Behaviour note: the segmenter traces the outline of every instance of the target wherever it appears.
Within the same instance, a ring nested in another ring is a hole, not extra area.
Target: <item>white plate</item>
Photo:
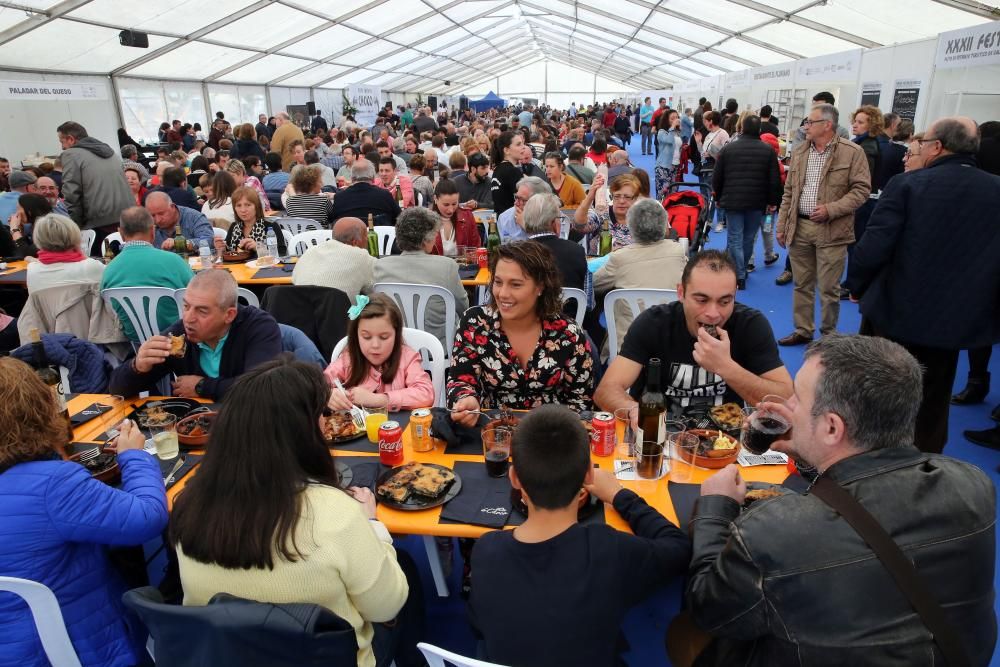
[[[268,266],[259,266],[256,259],[245,262],[245,266],[252,269],[271,268],[278,266],[280,264],[276,261]]]

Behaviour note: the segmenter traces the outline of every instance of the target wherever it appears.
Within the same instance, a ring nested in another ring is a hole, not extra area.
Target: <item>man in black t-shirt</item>
[[[780,359],[772,330],[764,315],[756,310],[736,303],[736,271],[731,258],[723,252],[710,250],[699,253],[686,265],[678,290],[678,301],[650,308],[636,318],[627,332],[621,351],[608,368],[594,396],[595,401],[602,410],[610,411],[635,405],[645,386],[645,368],[651,358],[660,358],[662,366],[661,384],[667,403],[668,414],[675,416],[701,406],[707,408],[729,402],[755,404],[768,394],[786,397],[792,395],[792,379]],[[708,333],[713,326],[719,339]]]

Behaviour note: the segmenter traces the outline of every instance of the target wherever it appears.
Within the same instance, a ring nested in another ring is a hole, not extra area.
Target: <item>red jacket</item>
[[[455,242],[457,246],[468,246],[479,247],[482,245],[482,241],[477,224],[471,210],[460,208],[457,211],[457,221],[455,224]],[[432,254],[439,255],[443,255],[443,246],[440,233],[435,238],[435,245]]]
[[[605,111],[602,120],[602,124],[607,128],[612,128],[617,117],[617,113],[613,109],[609,109]]]

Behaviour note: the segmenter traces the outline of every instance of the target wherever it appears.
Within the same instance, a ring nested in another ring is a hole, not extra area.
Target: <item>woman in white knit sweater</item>
[[[176,501],[171,519],[171,541],[176,545],[185,605],[205,605],[218,592],[270,603],[311,602],[327,608],[354,626],[357,638],[359,667],[376,665],[372,649],[373,623],[393,620],[407,599],[408,586],[385,527],[375,519],[375,501],[369,489],[343,489],[320,427],[331,391],[317,366],[280,358],[249,371],[232,387],[214,425],[206,455],[199,470]],[[275,406],[280,404],[281,418],[276,418]]]

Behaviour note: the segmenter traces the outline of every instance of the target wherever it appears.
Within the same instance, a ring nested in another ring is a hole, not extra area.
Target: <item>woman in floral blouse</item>
[[[275,223],[265,219],[260,199],[257,193],[252,187],[244,186],[236,189],[232,195],[232,205],[234,212],[235,221],[230,227],[225,238],[216,237],[215,242],[216,249],[225,252],[236,252],[243,250],[256,253],[256,243],[266,243],[268,230],[273,230],[277,239],[279,255],[284,256],[288,254],[284,236],[280,227]]]
[[[626,219],[628,211],[641,194],[641,184],[633,174],[623,174],[611,179],[610,187],[611,197],[611,205],[606,212],[600,213],[592,207],[595,198],[598,192],[606,183],[599,173],[595,178],[585,198],[575,212],[572,227],[574,231],[585,234],[590,234],[590,254],[596,255],[598,250],[599,234],[605,220],[608,220],[615,249],[633,244]]]
[[[513,409],[529,409],[544,403],[560,403],[578,411],[591,409],[593,359],[588,341],[583,331],[576,323],[562,315],[561,287],[555,259],[545,246],[530,240],[501,245],[491,264],[492,284],[489,305],[470,308],[465,312],[456,336],[447,388],[454,420],[466,426],[473,426],[479,416],[470,412],[503,405]]]

